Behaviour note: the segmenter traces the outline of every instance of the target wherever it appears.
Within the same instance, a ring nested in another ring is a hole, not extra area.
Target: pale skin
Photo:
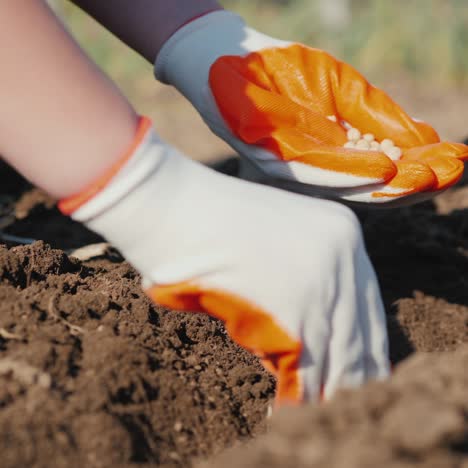
[[[13,2],[0,2],[0,42],[4,45],[0,50],[0,61],[2,68],[0,86],[0,155],[33,183],[57,198],[63,198],[78,193],[92,183],[121,158],[133,140],[138,122],[138,117],[133,108],[112,83],[87,57],[63,27],[45,2],[38,0],[17,0]],[[97,3],[93,12],[98,18],[101,14],[126,41],[149,59],[156,54],[162,44],[179,26],[194,16],[213,9],[216,3],[211,1],[200,2],[183,1],[187,9],[168,7],[165,1],[126,2],[118,0],[111,2],[82,2],[82,6]],[[145,3],[157,5],[154,18],[143,14]],[[127,17],[127,13],[130,19],[123,28],[118,18]],[[112,6],[113,15],[108,14],[105,3]],[[137,23],[144,15],[147,19],[143,24]],[[134,10],[135,16],[132,23],[130,13]],[[145,33],[140,36],[137,32],[138,27]]]

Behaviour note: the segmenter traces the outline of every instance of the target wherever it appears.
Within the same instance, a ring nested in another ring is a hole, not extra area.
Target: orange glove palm
[[[156,72],[163,79],[174,84],[191,100],[214,131],[270,178],[299,182],[293,190],[324,194],[329,197],[369,203],[391,202],[399,198],[424,192],[431,196],[457,182],[463,173],[463,160],[468,159],[468,146],[441,141],[434,128],[410,117],[382,91],[372,86],[352,67],[337,60],[325,52],[301,45],[280,42],[251,30],[231,14],[218,12],[194,21],[171,38],[156,65]],[[372,133],[379,142],[390,138],[402,151],[401,157],[391,159],[383,152],[344,147],[347,141],[347,123],[363,133]],[[179,54],[188,47],[193,57],[184,60]],[[206,46],[211,34],[214,45]],[[220,39],[224,35],[232,40]],[[197,43],[204,41],[205,48]]]
[[[225,56],[218,59],[210,69],[210,85],[220,112],[234,134],[244,142],[261,146],[285,161],[296,161],[323,169],[375,180],[386,184],[372,192],[373,197],[395,197],[428,190],[442,190],[457,182],[463,173],[463,160],[468,159],[468,146],[442,142],[434,129],[425,123],[413,120],[382,91],[372,86],[357,71],[322,51],[296,44],[285,48],[268,49],[245,56]],[[345,148],[347,130],[341,122],[346,122],[363,133],[372,133],[377,140],[392,139],[403,151],[401,158],[394,162],[382,152]],[[329,118],[336,116],[336,122]]]

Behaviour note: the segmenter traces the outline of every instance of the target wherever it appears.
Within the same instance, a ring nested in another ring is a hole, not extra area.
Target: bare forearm
[[[0,154],[34,183],[57,197],[63,197],[80,190],[112,165],[133,139],[137,123],[137,117],[129,104],[114,86],[84,54],[64,29],[43,1],[18,0],[14,2],[0,2],[0,59],[1,67],[0,90]]]
[[[164,43],[178,28],[191,19],[207,12],[222,8],[216,0],[136,0],[114,0],[110,2],[106,0],[71,0],[77,5],[98,21],[107,29],[148,60],[153,63],[160,49]]]

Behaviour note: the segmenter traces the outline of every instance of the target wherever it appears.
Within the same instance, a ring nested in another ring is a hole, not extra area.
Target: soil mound
[[[85,262],[69,255],[73,249],[103,240],[60,214],[48,197],[2,166],[0,170],[0,227],[7,236],[0,234],[0,271],[0,444],[2,468],[41,468],[82,467],[149,468],[190,467],[199,459],[205,459],[265,431],[267,409],[274,393],[274,381],[256,359],[229,340],[221,323],[201,314],[174,312],[155,306],[142,294],[137,273],[112,250]],[[206,466],[217,467],[300,467],[341,468],[468,467],[468,350],[468,242],[468,214],[462,186],[443,195],[435,202],[404,209],[359,212],[369,252],[379,277],[388,317],[392,362],[399,365],[391,382],[371,383],[356,391],[341,392],[330,403],[281,412],[273,417],[270,433]],[[31,245],[19,246],[17,236],[42,240]],[[231,159],[223,170],[235,174],[237,163]]]
[[[3,468],[32,467],[110,467],[151,465],[156,466],[187,466],[192,458],[213,453],[239,439],[256,434],[262,427],[268,403],[274,392],[274,383],[256,359],[228,339],[221,323],[201,314],[175,313],[154,306],[142,293],[136,273],[128,264],[101,259],[86,265],[38,241],[31,246],[0,248],[0,446]]]
[[[429,354],[419,353],[402,364],[389,382],[369,384],[357,391],[342,391],[329,403],[297,409],[281,410],[273,422],[270,431],[248,446],[228,451],[212,463],[200,464],[199,468],[219,467],[230,468],[373,468],[377,467],[400,468],[412,467],[425,468],[460,468],[468,466],[468,424],[466,418],[468,411],[467,389],[468,385],[468,346],[454,353]]]

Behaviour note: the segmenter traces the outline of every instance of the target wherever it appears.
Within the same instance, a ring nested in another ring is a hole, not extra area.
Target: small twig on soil
[[[8,358],[0,359],[0,376],[11,374],[18,381],[25,385],[31,385],[36,384],[46,389],[50,388],[52,382],[50,374],[44,372],[37,368],[25,363],[16,361]]]
[[[85,329],[79,326],[75,325],[71,323],[67,320],[59,315],[56,311],[55,301],[57,297],[57,294],[55,294],[49,299],[48,311],[50,315],[59,321],[63,322],[70,330],[70,334],[75,335],[80,334],[84,334],[86,333]]]
[[[269,419],[272,417],[273,413],[273,407],[271,403],[269,405],[268,403],[266,418]]]
[[[0,239],[5,240],[3,241],[19,244],[24,244],[28,245],[33,243],[36,242],[36,239],[23,237],[12,235],[5,233],[2,231],[0,231]]]
[[[0,328],[0,337],[5,339],[6,340],[17,340],[22,341],[23,339],[22,337],[16,334],[9,332],[4,328]]]
[[[15,220],[14,207],[12,198],[4,195],[0,195],[0,229],[8,226],[12,224]]]
[[[106,255],[111,247],[109,243],[103,242],[101,243],[90,244],[80,248],[69,251],[67,251],[67,254],[76,258],[82,261],[90,260],[90,259]]]
[[[0,239],[4,241],[19,244],[31,244],[37,241],[35,239],[19,236],[17,236],[3,232],[2,229],[6,228],[14,224],[17,219],[15,212],[15,207],[12,200],[9,196],[3,197],[0,194]]]
[[[0,195],[0,239],[4,241],[13,243],[22,244],[31,244],[37,240],[35,239],[17,236],[5,233],[1,229],[7,228],[11,225],[16,221],[16,217],[14,213],[14,209],[11,200],[7,199],[2,202],[2,199]]]
[[[0,216],[0,228],[4,228],[10,225],[15,221],[15,217],[12,215],[8,215],[4,216]]]

